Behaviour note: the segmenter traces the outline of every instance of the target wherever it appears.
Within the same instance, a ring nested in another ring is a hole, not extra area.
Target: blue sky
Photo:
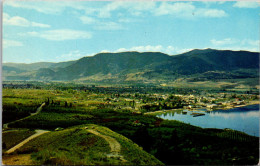
[[[173,1],[155,1],[151,2],[145,1],[140,2],[136,1],[72,1],[9,1],[3,2],[3,62],[11,62],[28,63],[44,61],[49,62],[58,62],[62,61],[75,60],[85,56],[91,56],[99,52],[146,51],[158,51],[173,55],[185,52],[194,49],[202,49],[207,48],[237,50],[259,51],[259,11],[260,5],[256,2],[237,1],[221,2]]]

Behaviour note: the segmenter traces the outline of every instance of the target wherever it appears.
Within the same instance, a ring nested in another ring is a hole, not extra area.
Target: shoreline
[[[249,101],[248,103],[241,105],[235,105],[231,106],[219,107],[215,109],[207,109],[207,107],[193,108],[191,109],[181,108],[166,110],[160,110],[152,112],[147,112],[143,114],[146,115],[151,115],[159,113],[164,113],[174,111],[181,111],[185,110],[192,111],[198,111],[200,109],[206,109],[206,111],[210,111],[223,110],[227,110],[231,109],[236,108],[244,107],[252,105],[258,105],[256,104],[260,105],[260,101]],[[201,110],[200,110],[202,112],[206,112]]]

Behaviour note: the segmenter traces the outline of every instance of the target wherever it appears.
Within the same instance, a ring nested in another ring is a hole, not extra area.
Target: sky
[[[72,60],[76,60],[82,57],[94,55],[101,52],[112,52],[135,51],[144,52],[148,51],[161,52],[171,55],[175,55],[195,49],[203,49],[207,48],[227,50],[243,50],[259,52],[259,43],[260,7],[259,2],[235,1],[224,2],[220,1],[213,2],[207,1],[126,1],[34,1],[23,1],[5,0],[3,3],[2,19],[3,35],[3,62],[27,63],[40,62],[58,62]]]

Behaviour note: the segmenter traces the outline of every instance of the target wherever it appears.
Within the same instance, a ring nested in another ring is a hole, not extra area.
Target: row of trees
[[[62,106],[63,105],[65,107],[72,107],[72,103],[68,103],[67,101],[64,101],[64,105],[60,103],[62,102],[60,101],[54,101],[52,98],[50,102],[50,100],[49,96],[45,101],[45,105],[48,106],[49,105],[58,106]]]

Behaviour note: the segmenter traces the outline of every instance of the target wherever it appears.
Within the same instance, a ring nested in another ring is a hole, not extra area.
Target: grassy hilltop
[[[142,150],[143,149],[133,142],[125,137],[112,131],[107,128],[95,125],[84,125],[72,127],[59,131],[53,131],[46,134],[40,137],[34,139],[25,145],[15,152],[16,156],[31,155],[31,160],[29,160],[27,164],[44,165],[48,164],[55,165],[106,165],[110,164],[115,165],[160,165],[164,164],[153,156]],[[5,163],[12,162],[10,156],[3,156],[3,162]],[[113,147],[114,152],[111,152],[111,146],[114,144],[117,143],[118,147]],[[108,142],[111,140],[107,140],[101,137],[105,136],[111,139],[116,142]],[[16,132],[12,132],[16,134],[14,137],[17,137],[22,134]],[[89,131],[94,131],[101,135],[96,135]],[[11,137],[6,134],[5,133],[3,137]],[[9,142],[6,139],[5,142]]]

